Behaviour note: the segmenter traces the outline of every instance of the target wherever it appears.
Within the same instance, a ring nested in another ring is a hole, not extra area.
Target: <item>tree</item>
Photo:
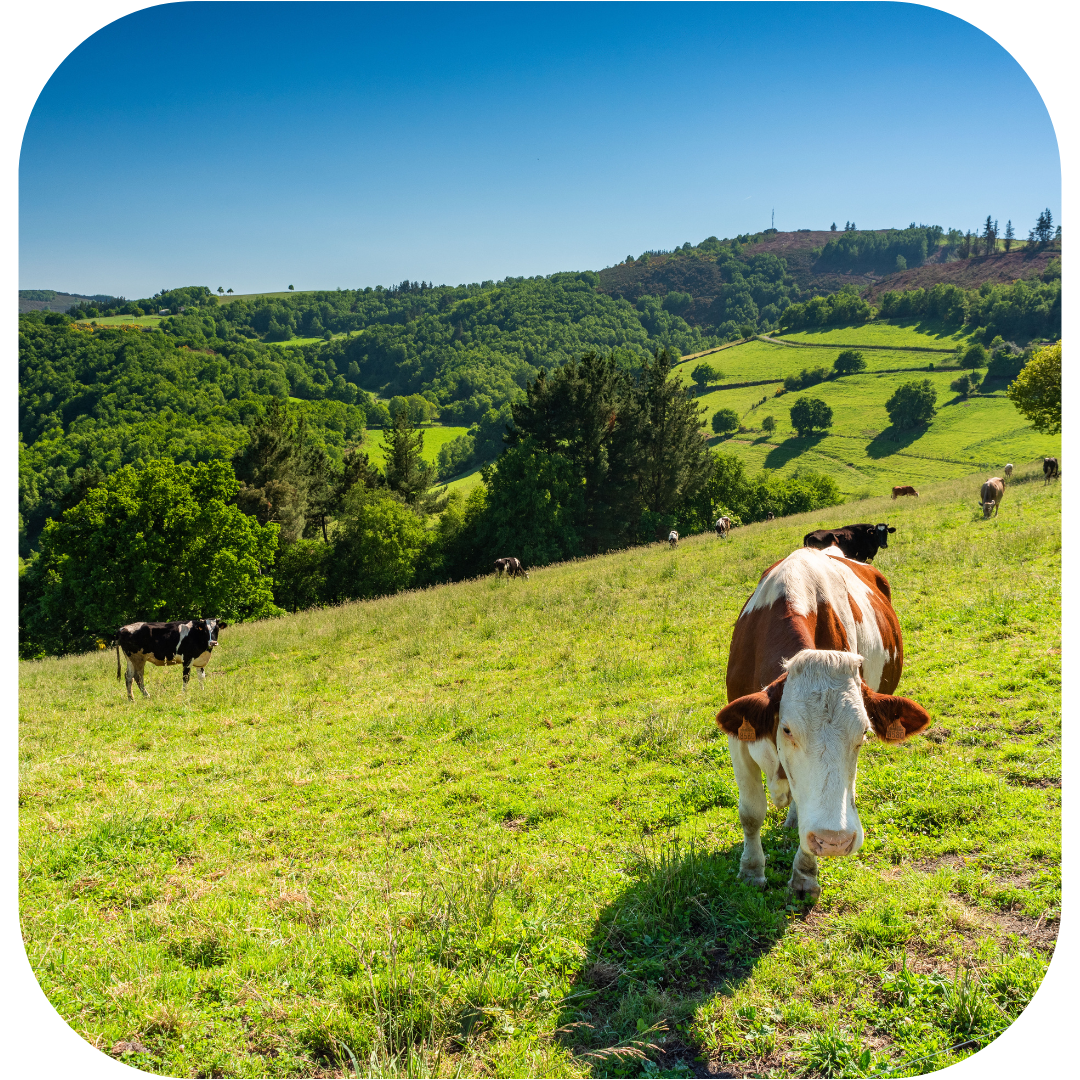
[[[929,423],[936,413],[936,403],[937,395],[932,383],[928,378],[923,380],[912,380],[899,386],[885,403],[885,408],[892,424],[897,430],[905,430]]]
[[[830,231],[835,232],[837,231],[837,226],[835,222],[833,222],[830,227]]]
[[[674,358],[666,348],[644,361],[632,395],[637,426],[636,450],[631,467],[636,475],[641,508],[655,514],[669,514],[679,504],[692,497],[705,482],[710,462],[708,446],[701,430],[701,407],[688,399],[682,384],[672,371]]]
[[[984,228],[982,236],[984,243],[984,250],[986,255],[990,255],[996,246],[996,233],[995,224],[991,215],[988,215],[984,224]]]
[[[698,393],[703,393],[710,382],[718,382],[722,377],[722,373],[709,364],[705,363],[701,363],[696,366],[691,373],[691,378],[698,388]]]
[[[171,620],[214,615],[231,621],[277,615],[268,571],[274,561],[278,530],[276,524],[261,525],[232,503],[239,486],[227,462],[217,461],[192,465],[157,459],[138,469],[125,465],[58,520],[49,520],[42,533],[39,553],[32,559],[23,584],[23,655],[59,654],[93,648],[97,640],[109,638],[119,625],[138,619]]]
[[[987,366],[989,358],[986,348],[981,343],[975,343],[968,347],[965,351],[961,362],[963,367],[973,370]]]
[[[1039,216],[1035,227],[1033,231],[1035,241],[1041,246],[1048,244],[1052,238],[1054,233],[1053,222],[1051,211],[1047,207]]]
[[[790,409],[790,419],[799,436],[812,435],[815,429],[826,429],[832,425],[832,410],[824,401],[814,398],[804,398],[800,397]]]
[[[1014,382],[1005,391],[1020,413],[1031,422],[1035,430],[1043,434],[1056,434],[1061,432],[1061,345],[1057,344],[1043,349],[1033,355]]]
[[[775,430],[776,424],[774,417],[770,415],[765,417],[762,422],[762,428],[766,433],[770,434]]]
[[[232,294],[234,290],[231,287],[226,290],[227,294]]]
[[[907,261],[903,254],[897,254],[895,261],[895,271],[900,272],[907,270]]]
[[[974,372],[964,374],[950,384],[950,389],[960,394],[966,401],[972,393],[976,391],[981,381],[981,377],[978,373]]]
[[[384,450],[386,483],[389,490],[399,496],[409,507],[430,512],[430,500],[425,498],[435,479],[435,468],[423,459],[424,433],[416,429],[408,407],[398,410],[392,426],[383,430],[382,445]]]
[[[726,408],[718,410],[713,416],[711,423],[713,432],[722,437],[732,434],[737,431],[740,425],[740,419],[738,414],[734,409]]]
[[[288,287],[289,292],[290,291],[294,291],[294,287],[291,283]]]
[[[1007,223],[1004,235],[1005,253],[1009,253],[1015,238],[1015,234],[1010,218]]]
[[[391,594],[409,587],[414,583],[417,567],[429,542],[429,535],[421,518],[411,509],[384,489],[373,489],[357,484],[344,500],[338,528],[326,559],[325,586],[328,601],[369,598]]]
[[[862,352],[858,350],[844,350],[837,356],[833,366],[838,375],[850,375],[865,371],[867,367],[867,363]]]
[[[224,288],[220,286],[216,289],[219,294],[224,294]]]

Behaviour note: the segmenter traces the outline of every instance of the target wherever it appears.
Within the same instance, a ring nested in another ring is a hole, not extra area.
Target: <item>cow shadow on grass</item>
[[[708,1057],[708,1049],[696,1044],[687,1025],[696,1008],[719,994],[729,995],[750,976],[760,959],[770,953],[796,918],[809,909],[793,901],[786,888],[798,835],[782,827],[782,815],[772,811],[762,832],[767,881],[764,890],[737,880],[742,842],[714,851],[699,841],[646,843],[623,862],[627,884],[599,914],[586,943],[586,954],[572,979],[573,990],[563,1000],[558,1026],[564,1045],[596,1075],[639,1076],[646,1056],[661,1068],[648,1075],[718,1075],[704,1072],[700,1059]]]

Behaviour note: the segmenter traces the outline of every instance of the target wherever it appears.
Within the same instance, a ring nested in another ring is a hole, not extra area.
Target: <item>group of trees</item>
[[[854,271],[876,270],[887,274],[896,269],[922,265],[928,255],[937,249],[945,234],[940,226],[910,226],[904,230],[858,231],[853,222],[845,224],[845,230],[823,246],[817,257],[817,266]],[[903,259],[903,267],[898,267],[897,259]]]
[[[590,352],[529,382],[522,400],[490,420],[490,429],[476,437],[492,438],[498,421],[502,453],[484,471],[484,483],[466,500],[433,492],[434,470],[423,458],[423,433],[405,407],[383,433],[385,465],[379,470],[357,449],[332,458],[302,406],[271,402],[251,420],[245,440],[228,461],[180,462],[157,458],[89,480],[81,498],[47,523],[21,573],[21,653],[27,657],[90,648],[131,618],[175,618],[210,612],[234,620],[382,594],[484,572],[496,556],[512,551],[532,566],[655,539],[674,527],[685,533],[705,530],[722,511],[752,522],[772,513],[791,513],[841,501],[834,482],[817,474],[748,476],[737,458],[709,451],[701,426],[700,410],[671,369],[671,355],[660,350],[632,372],[608,354]]]

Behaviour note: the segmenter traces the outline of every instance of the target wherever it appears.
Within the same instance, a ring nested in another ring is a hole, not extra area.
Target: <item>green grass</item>
[[[883,320],[857,327],[842,327],[777,334],[785,340],[829,344],[851,343],[882,346],[886,345],[937,348],[954,348],[969,341],[970,334],[965,334],[955,327],[930,321],[916,320],[889,321]]]
[[[150,316],[141,316],[119,315],[117,316],[97,317],[91,320],[81,320],[86,323],[94,322],[100,326],[130,325],[151,326],[158,326],[163,317],[154,315]]]
[[[446,426],[435,424],[430,426],[425,425],[421,428],[424,438],[422,457],[427,462],[434,463],[441,447],[455,438],[467,434],[469,429],[467,426]],[[381,468],[385,461],[383,449],[382,429],[369,429],[365,433],[361,447],[369,456],[370,460]]]
[[[785,895],[793,839],[774,810],[763,829],[769,886],[761,893],[735,880],[742,841],[727,747],[714,726],[733,620],[763,569],[798,545],[805,530],[850,520],[851,511],[818,512],[738,530],[725,542],[704,536],[536,570],[528,582],[485,579],[227,629],[205,685],[183,693],[177,669],[148,672],[151,701],[128,704],[110,652],[21,664],[20,898],[26,953],[50,1001],[81,1036],[106,1050],[135,1039],[147,1049],[124,1058],[143,1069],[175,1076],[484,1075],[517,1076],[685,1076],[706,1066],[739,1076],[910,1075],[944,1067],[996,1037],[1029,1002],[1048,963],[1060,908],[1060,489],[1039,479],[1008,487],[999,517],[984,522],[973,510],[974,476],[936,486],[917,501],[868,500],[854,516],[898,526],[878,563],[890,580],[906,643],[901,691],[929,708],[934,727],[902,747],[866,746],[857,789],[868,841],[856,857],[822,862],[823,897],[809,916]]]
[[[271,298],[282,298],[313,293],[321,290],[285,290],[274,292],[258,292],[249,294],[217,295],[218,304],[223,304],[228,303],[236,299],[243,299],[247,300],[260,297]]]
[[[718,408],[734,408],[748,432],[724,441],[724,448],[740,454],[751,468],[767,467],[788,472],[805,465],[830,474],[846,497],[884,494],[897,484],[924,484],[985,470],[992,475],[1010,461],[1016,464],[1060,453],[1060,436],[1041,436],[1027,424],[997,384],[964,403],[948,386],[960,374],[957,368],[940,369],[947,356],[885,349],[866,352],[867,371],[775,397],[784,377],[806,368],[831,367],[841,348],[792,348],[755,341],[724,352],[718,362],[727,382],[774,381],[761,385],[724,389],[723,384],[698,398],[707,424]],[[903,381],[929,378],[938,392],[938,413],[929,426],[905,433],[893,431],[883,404]],[[875,324],[790,337],[824,341],[834,337],[849,344],[912,344],[951,345],[956,338],[918,332],[914,325]],[[834,422],[826,435],[797,439],[790,425],[789,408],[800,395],[818,397],[833,408]],[[676,368],[688,386],[695,361],[688,361]],[[771,415],[778,426],[767,438],[760,424]]]

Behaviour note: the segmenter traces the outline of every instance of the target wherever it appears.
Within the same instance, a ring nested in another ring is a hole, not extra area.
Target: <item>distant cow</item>
[[[717,520],[715,525],[716,533],[719,538],[724,539],[733,527],[731,519],[725,516],[721,516]]]
[[[894,500],[899,496],[914,496],[918,498],[919,494],[915,488],[911,486],[894,486],[892,489],[892,497]]]
[[[676,547],[679,539],[679,535],[677,531],[671,529],[667,539],[669,544],[672,548]]]
[[[876,555],[879,549],[888,547],[888,535],[896,531],[895,527],[890,527],[884,523],[875,524],[858,523],[831,530],[817,530],[805,535],[803,543],[806,548],[828,549],[835,546],[843,552],[844,557],[860,563],[870,562]]]
[[[500,575],[505,571],[509,577],[523,576],[528,580],[528,574],[518,558],[515,557],[499,558],[495,562],[495,571]]]
[[[1004,466],[1004,478],[1007,479],[1011,478],[1015,466],[1011,463],[1009,463]]]
[[[990,478],[981,486],[980,499],[985,519],[989,518],[992,511],[996,516],[1004,491],[1004,482],[1002,478]]]
[[[1043,460],[1044,483],[1048,482],[1052,479],[1057,479],[1059,476],[1059,467],[1057,457],[1048,457]]]
[[[820,892],[817,858],[850,856],[860,849],[864,836],[854,799],[859,747],[872,736],[895,745],[927,728],[931,718],[917,702],[893,695],[903,668],[903,644],[899,622],[892,606],[890,585],[878,570],[821,551],[803,548],[766,570],[735,623],[727,663],[727,704],[716,717],[725,734],[739,794],[738,816],[745,836],[738,877],[753,885],[766,886],[765,857],[760,833],[768,811],[761,773],[776,807],[789,807],[786,826],[799,829],[789,888],[807,898],[815,900]]]
[[[201,682],[205,680],[205,667],[218,640],[218,632],[228,626],[224,621],[214,618],[200,619],[183,622],[135,622],[121,627],[115,636],[117,659],[117,679],[121,677],[121,650],[127,659],[126,684],[128,698],[133,701],[132,682],[136,682],[144,697],[150,698],[143,681],[144,669],[147,662],[160,666],[183,663],[183,683],[186,689],[192,665],[198,670]]]
[[[766,513],[765,521],[773,521],[775,518],[775,514],[770,511]]]

